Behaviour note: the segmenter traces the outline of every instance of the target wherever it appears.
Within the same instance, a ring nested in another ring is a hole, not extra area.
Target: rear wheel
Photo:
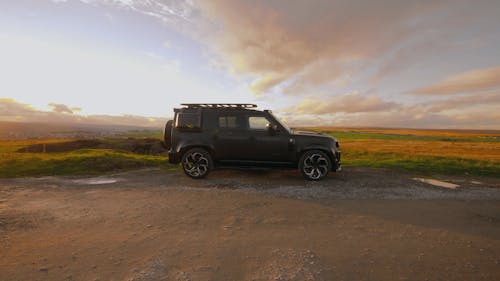
[[[208,151],[204,149],[198,148],[193,148],[188,151],[183,155],[182,160],[182,165],[184,173],[188,176],[194,179],[200,179],[205,177],[209,172],[212,168],[212,159]]]
[[[304,178],[308,180],[320,180],[326,177],[331,169],[331,162],[328,156],[323,152],[319,150],[312,150],[305,152],[302,156],[299,161],[299,168]]]

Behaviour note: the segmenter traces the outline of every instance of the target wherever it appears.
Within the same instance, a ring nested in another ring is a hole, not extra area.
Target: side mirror
[[[277,125],[269,123],[266,126],[267,129],[270,135],[276,135],[277,131],[278,133],[278,129]]]

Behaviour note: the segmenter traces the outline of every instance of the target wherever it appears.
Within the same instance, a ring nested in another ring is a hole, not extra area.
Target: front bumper
[[[341,154],[340,150],[338,150],[332,149],[332,155],[334,155],[334,159],[335,158],[332,164],[332,171],[341,171]]]

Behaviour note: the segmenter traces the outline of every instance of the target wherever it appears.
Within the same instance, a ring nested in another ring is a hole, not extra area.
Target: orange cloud
[[[490,68],[475,70],[451,76],[442,81],[430,85],[409,91],[408,93],[415,95],[448,95],[465,93],[469,93],[493,89],[500,88],[500,67],[494,67]]]

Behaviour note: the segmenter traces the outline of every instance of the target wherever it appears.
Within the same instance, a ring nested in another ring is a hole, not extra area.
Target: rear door
[[[247,148],[250,144],[250,137],[245,119],[245,115],[240,112],[228,111],[216,114],[216,129],[214,135],[214,142],[216,159],[220,161],[242,161],[249,160],[249,156]]]

